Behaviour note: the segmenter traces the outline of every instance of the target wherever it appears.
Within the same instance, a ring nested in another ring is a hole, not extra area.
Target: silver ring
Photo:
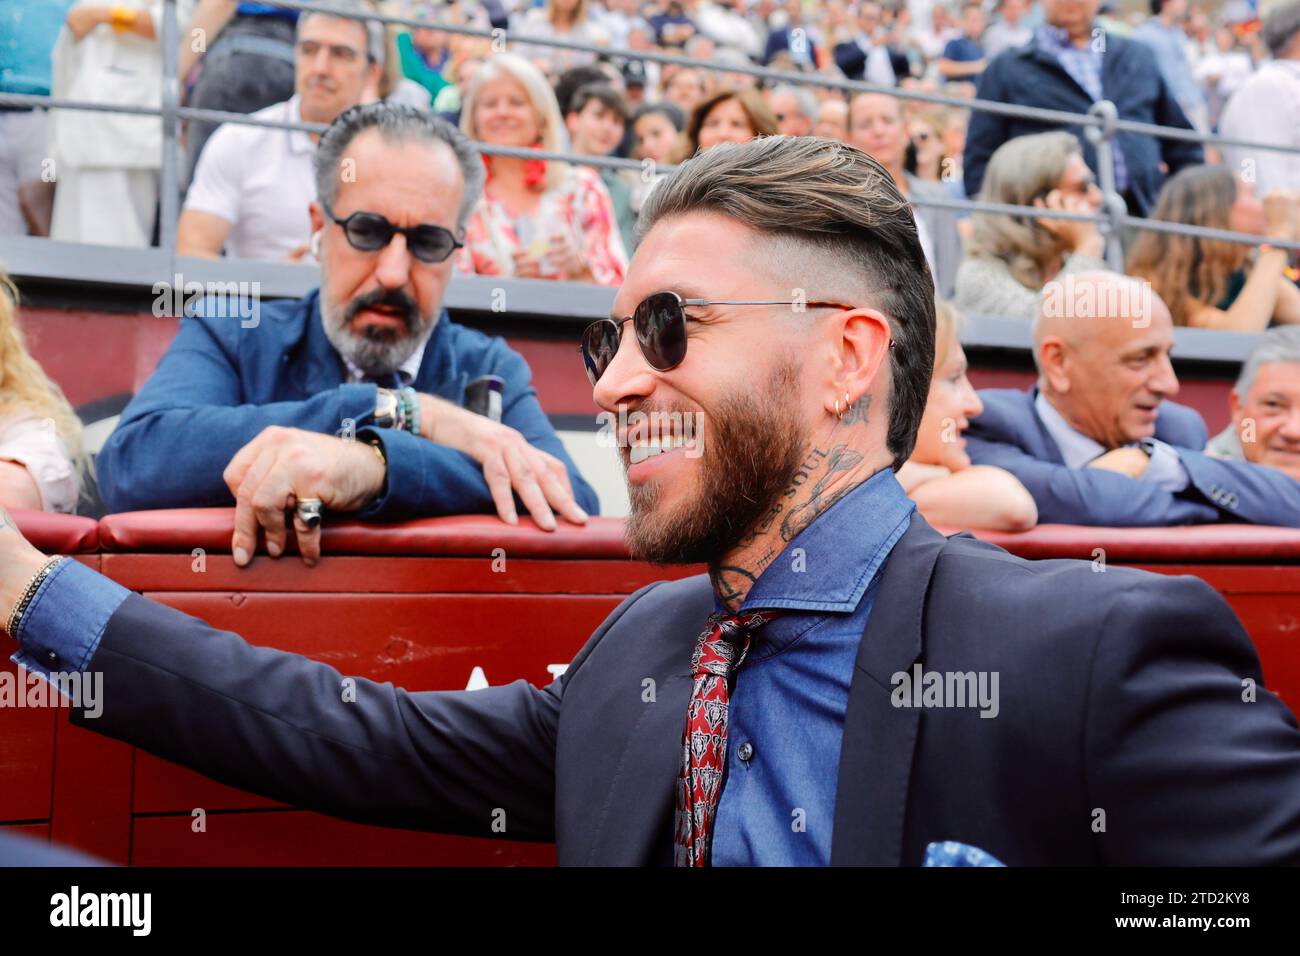
[[[309,530],[313,530],[321,524],[323,505],[321,498],[304,498],[297,501],[296,514],[298,518]]]

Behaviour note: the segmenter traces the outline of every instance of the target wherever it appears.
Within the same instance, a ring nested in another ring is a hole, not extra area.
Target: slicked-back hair
[[[322,135],[314,159],[314,172],[318,200],[332,207],[337,193],[339,165],[345,151],[358,135],[369,129],[376,129],[384,141],[390,143],[444,143],[451,149],[461,170],[464,181],[464,192],[457,218],[457,232],[463,235],[469,216],[482,193],[485,179],[485,170],[477,146],[455,127],[429,112],[406,105],[389,103],[381,101],[352,107],[342,113]]]
[[[773,277],[791,289],[805,289],[807,301],[840,297],[848,304],[877,309],[887,317],[896,346],[890,351],[891,389],[887,400],[889,419],[887,442],[896,471],[911,454],[929,391],[935,352],[935,308],[933,280],[919,240],[912,210],[883,165],[855,147],[822,137],[763,137],[743,144],[719,144],[684,163],[651,193],[639,217],[638,228],[643,236],[658,222],[694,213],[714,213],[732,218],[769,240],[774,248],[792,247],[805,255],[764,257],[788,274]],[[798,271],[813,262],[818,276]]]

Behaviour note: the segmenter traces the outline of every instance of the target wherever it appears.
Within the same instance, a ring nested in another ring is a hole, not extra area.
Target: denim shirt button
[[[754,752],[754,746],[749,742],[745,742],[739,746],[737,754],[740,760],[747,763],[752,759]]]

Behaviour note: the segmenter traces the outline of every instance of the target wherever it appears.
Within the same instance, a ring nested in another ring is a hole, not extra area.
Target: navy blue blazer
[[[976,88],[978,98],[1019,105],[1086,113],[1093,102],[1089,94],[1070,76],[1052,53],[1039,49],[1036,40],[1024,46],[1005,50],[991,61]],[[1105,98],[1115,103],[1120,118],[1186,129],[1192,128],[1163,79],[1149,47],[1106,32],[1101,85]],[[1159,163],[1166,162],[1170,176],[1187,166],[1205,162],[1201,144],[1124,132],[1116,134],[1129,176],[1129,189],[1139,208],[1131,212],[1145,216],[1152,209],[1164,179]],[[1022,118],[972,110],[963,159],[965,191],[972,197],[979,192],[992,153],[1010,138],[1062,128]],[[1088,167],[1097,170],[1096,152],[1082,134],[1081,126],[1065,127],[1079,137]]]
[[[320,316],[318,290],[303,298],[263,304],[256,327],[242,328],[240,318],[203,316],[182,318],[178,333],[153,375],[129,404],[96,460],[100,495],[112,511],[233,505],[234,500],[221,475],[235,453],[270,425],[338,435],[350,427],[359,435],[373,424],[377,385],[350,383],[345,364],[326,336]],[[598,499],[572,462],[538,402],[527,363],[503,341],[453,323],[444,308],[429,338],[413,388],[463,406],[466,383],[486,373],[504,378],[502,423],[519,430],[530,444],[558,458],[566,465],[577,502],[590,514],[598,514]],[[468,455],[405,432],[373,428],[383,444],[390,468],[386,492],[356,515],[361,518],[389,520],[448,514],[496,513],[480,464]]]
[[[767,38],[763,60],[763,65],[769,65],[774,57],[779,53],[790,50],[791,38],[790,34],[791,28],[787,27],[783,29],[769,31]],[[806,36],[809,54],[814,65],[818,63],[818,47],[812,40],[810,36]]]
[[[916,514],[888,558],[855,661],[838,766],[831,857],[833,865],[921,865],[927,843],[952,839],[980,847],[1008,865],[1255,865],[1300,863],[1300,731],[1285,705],[1265,689],[1253,644],[1224,600],[1200,579],[1113,567],[1098,575],[1085,560],[1023,560],[964,534],[945,539]],[[118,606],[86,668],[104,673],[104,710],[93,720],[73,708],[73,722],[270,798],[359,822],[487,837],[556,841],[561,865],[670,864],[674,796],[697,631],[715,607],[709,580],[699,575],[646,587],[624,600],[597,629],[560,678],[541,688],[524,681],[472,691],[431,691],[357,679],[355,699],[340,700],[341,675],[328,664],[260,646],[133,593]],[[926,673],[996,676],[999,712],[985,720],[976,706],[896,706],[897,676],[922,664]],[[24,651],[44,660],[41,635],[26,632]],[[1245,677],[1260,687],[1253,703],[1241,702]],[[445,639],[431,618],[428,643]]]
[[[1040,522],[1108,526],[1164,526],[1199,523],[1234,522],[1300,527],[1300,484],[1278,469],[1249,463],[1212,458],[1203,452],[1207,439],[1206,426],[1196,410],[1167,401],[1160,404],[1154,437],[1174,447],[1190,478],[1187,488],[1175,494],[1148,482],[1101,469],[1070,469],[1034,408],[1038,388],[1026,390],[990,389],[979,391],[984,408],[966,431],[967,451],[974,463],[997,466],[1014,474],[1036,500]]]

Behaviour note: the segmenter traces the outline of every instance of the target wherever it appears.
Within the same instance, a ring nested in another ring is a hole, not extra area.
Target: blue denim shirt
[[[846,495],[795,537],[757,579],[741,609],[779,608],[791,611],[758,630],[746,660],[737,672],[730,700],[726,776],[716,818],[712,854],[713,865],[829,865],[837,778],[844,719],[857,654],[886,558],[907,527],[914,507],[888,467]]]
[[[12,661],[47,678],[53,673],[78,673],[86,670],[99,645],[109,620],[131,591],[73,559],[64,561],[42,582],[17,627],[18,652],[11,656]]]

